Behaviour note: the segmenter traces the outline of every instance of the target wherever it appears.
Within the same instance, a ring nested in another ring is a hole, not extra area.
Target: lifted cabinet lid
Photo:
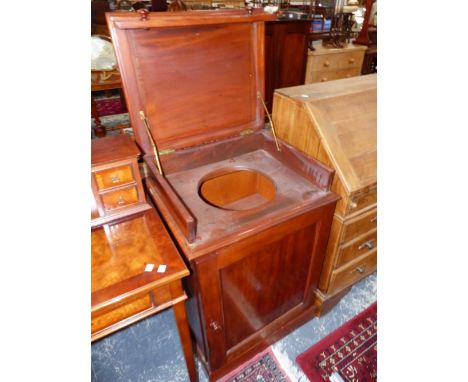
[[[122,78],[129,113],[136,139],[146,154],[153,151],[139,111],[143,111],[159,150],[176,149],[199,145],[237,135],[242,131],[263,129],[264,123],[263,105],[257,95],[264,93],[264,21],[276,18],[256,9],[250,15],[246,10],[230,11],[201,11],[152,13],[142,14],[113,12],[106,15],[111,33]]]

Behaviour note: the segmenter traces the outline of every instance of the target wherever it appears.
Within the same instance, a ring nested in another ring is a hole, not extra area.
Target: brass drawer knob
[[[365,267],[360,266],[356,268],[356,271],[361,274],[364,273],[365,269]]]
[[[111,179],[112,183],[116,183],[120,182],[120,177],[118,175],[115,175],[111,176]]]
[[[222,330],[222,326],[216,321],[212,320],[209,325],[210,328],[216,333],[220,332]]]
[[[120,205],[124,205],[126,202],[123,196],[121,195],[120,194],[117,204]]]
[[[330,62],[328,60],[324,62],[323,65],[323,66],[328,67],[330,66]]]
[[[351,64],[355,62],[355,59],[354,58],[350,58],[348,62]]]
[[[361,250],[365,248],[369,249],[373,249],[374,247],[374,240],[369,240],[365,242],[358,247],[358,250]]]

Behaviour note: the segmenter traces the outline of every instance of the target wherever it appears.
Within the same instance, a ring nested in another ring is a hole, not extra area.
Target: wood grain
[[[178,14],[151,14],[141,21],[138,15],[107,14],[136,139],[143,151],[148,173],[145,183],[149,194],[193,272],[186,283],[189,299],[188,319],[202,360],[208,371],[210,380],[214,380],[246,358],[253,349],[259,349],[295,328],[316,312],[314,302],[337,196],[330,189],[335,171],[280,140],[281,151],[277,151],[271,131],[265,131],[263,105],[265,60],[264,53],[265,21],[275,18],[255,9],[252,15],[242,11],[186,12]],[[146,132],[138,116],[140,109],[144,111],[159,150],[169,148],[175,150],[161,156],[164,177],[157,170]]]
[[[310,22],[307,20],[275,20],[266,22],[265,31],[265,102],[270,113],[272,112],[273,96],[274,90],[280,88],[300,85],[304,83],[306,69]]]
[[[125,135],[106,137],[92,140],[91,147],[91,187],[93,195],[91,218],[91,227],[96,227],[112,221],[150,209],[145,197],[139,171],[137,160],[140,153],[138,148],[132,139]]]
[[[162,14],[151,13],[148,20],[142,22],[137,15],[106,14],[115,46],[132,125],[136,131],[136,140],[147,154],[151,148],[139,115],[140,110],[144,111],[159,150],[170,148],[184,148],[237,135],[246,129],[259,130],[263,128],[264,113],[257,92],[264,93],[264,26],[262,21],[275,18],[257,11],[251,16],[242,11],[219,11],[213,12],[186,12],[182,15],[173,13]]]
[[[330,189],[341,196],[336,208],[319,285],[318,314],[322,312],[322,303],[329,309],[350,286],[376,269],[377,186],[376,173],[377,160],[376,139],[376,75],[294,87],[277,90],[274,97],[273,118],[278,136],[304,152],[318,159],[323,163],[336,169],[336,174]],[[348,63],[333,62],[329,60],[329,55],[319,51],[316,56],[319,63],[328,70],[346,70],[342,66],[356,64],[355,53],[349,52],[344,55]],[[365,262],[352,268],[356,259],[367,255]],[[364,242],[368,246],[372,240],[372,248],[361,247]],[[365,271],[360,272],[355,269],[365,265]]]

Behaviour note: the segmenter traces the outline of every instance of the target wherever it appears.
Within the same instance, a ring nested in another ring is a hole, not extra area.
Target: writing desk
[[[181,279],[189,274],[189,272],[170,238],[154,208],[138,214],[127,217],[122,220],[106,224],[91,231],[92,256],[91,317],[91,341],[97,340],[144,318],[168,308],[173,308],[189,375],[191,381],[197,380],[189,329],[186,319],[185,301],[187,297],[182,287]]]

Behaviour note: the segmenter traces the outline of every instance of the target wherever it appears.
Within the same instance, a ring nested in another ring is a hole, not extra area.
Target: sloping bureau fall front
[[[303,152],[309,154],[337,171],[331,189],[341,196],[341,200],[337,203],[318,294],[317,305],[319,314],[331,308],[348,290],[355,283],[376,270],[377,254],[377,182],[376,171],[377,157],[376,140],[377,82],[376,74],[276,90],[274,97],[273,119],[279,136]]]

